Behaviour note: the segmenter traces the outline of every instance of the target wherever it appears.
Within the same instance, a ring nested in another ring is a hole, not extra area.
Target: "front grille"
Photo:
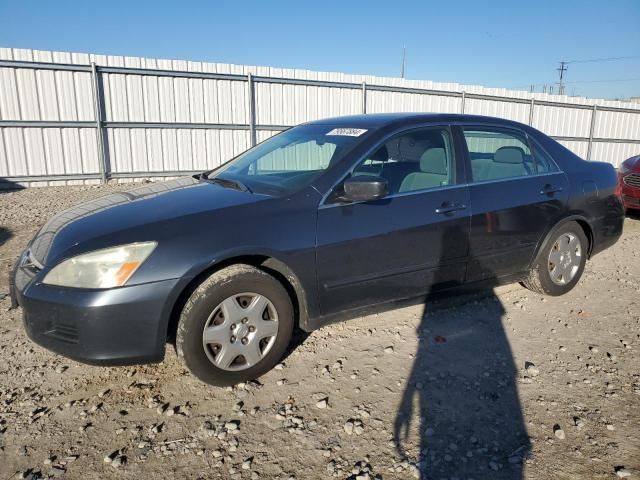
[[[640,207],[640,198],[636,198],[625,195],[623,195],[623,200],[625,204],[629,205],[633,205],[639,207]]]
[[[640,174],[634,173],[624,176],[623,180],[625,184],[631,187],[640,188]]]

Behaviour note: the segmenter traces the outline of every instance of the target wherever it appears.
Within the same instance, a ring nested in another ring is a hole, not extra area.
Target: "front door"
[[[457,179],[463,176],[456,173],[456,157],[450,130],[444,127],[432,127],[411,130],[391,137],[352,170],[352,175],[375,175],[387,179],[389,190],[387,197],[375,201],[356,203],[333,202],[331,194],[318,210],[317,245],[317,267],[321,309],[325,315],[361,306],[423,295],[431,290],[442,286],[458,284],[464,280],[469,230],[469,193],[467,185],[458,185]]]

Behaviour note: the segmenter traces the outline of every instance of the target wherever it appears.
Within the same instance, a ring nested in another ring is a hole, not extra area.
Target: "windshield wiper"
[[[204,172],[199,175],[199,179],[202,180],[217,184],[225,188],[229,188],[245,192],[253,193],[252,190],[243,183],[237,180],[233,180],[219,177],[208,178],[207,174],[208,173]]]

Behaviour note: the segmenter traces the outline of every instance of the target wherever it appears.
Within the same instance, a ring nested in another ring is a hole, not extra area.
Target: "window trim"
[[[535,178],[558,175],[564,175],[564,172],[559,171],[550,172],[536,173],[529,175],[524,176],[506,177],[502,178],[470,182],[464,185],[471,187],[477,185],[482,185],[501,182],[510,181],[514,181]]]
[[[551,154],[547,150],[543,148],[537,140],[531,135],[527,135],[529,140],[531,150],[533,154],[534,163],[536,164],[536,173],[538,173],[537,162],[538,164],[535,154],[536,150],[541,150],[556,168],[555,172],[544,172],[547,173],[552,173],[563,172]]]
[[[460,157],[463,152],[459,152],[452,124],[448,123],[438,124],[428,123],[430,124],[417,124],[409,127],[405,126],[399,128],[390,133],[374,144],[374,146],[358,157],[341,177],[338,181],[333,184],[323,196],[317,209],[333,207],[339,207],[367,203],[366,201],[362,201],[346,203],[327,203],[328,199],[335,190],[337,186],[341,184],[352,175],[356,167],[370,155],[387,142],[398,135],[418,130],[435,129],[446,130],[449,136],[449,140],[452,156],[452,169],[454,176],[454,183],[449,185],[397,193],[385,196],[382,200],[404,196],[424,193],[459,187],[464,184],[457,183],[460,181],[459,168]]]

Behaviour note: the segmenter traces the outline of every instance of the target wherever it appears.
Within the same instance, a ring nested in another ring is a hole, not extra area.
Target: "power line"
[[[565,73],[567,72],[569,63],[570,64],[591,63],[615,61],[631,59],[640,58],[640,55],[632,55],[628,56],[623,56],[611,57],[597,58],[577,60],[561,61],[560,66],[557,70],[559,72],[558,93],[562,96],[565,92],[565,84],[571,82],[565,82]],[[591,83],[596,83],[594,82],[588,82]]]
[[[566,82],[564,82],[568,84],[583,83],[608,83],[619,82],[636,81],[640,81],[640,77],[635,77],[637,78],[618,79],[598,80],[586,80]]]
[[[631,55],[633,56],[628,56],[610,57],[590,59],[574,60],[566,61],[561,63],[569,64],[576,63],[588,63],[603,62],[623,60],[640,58],[640,55]]]
[[[598,83],[608,83],[621,82],[640,81],[640,77],[634,77],[636,78],[613,79],[586,80],[568,81],[563,82],[564,85],[573,84]],[[530,84],[511,87],[506,88],[523,89],[533,87],[548,86],[551,84],[548,82],[545,83],[541,82],[539,83],[534,83]]]

